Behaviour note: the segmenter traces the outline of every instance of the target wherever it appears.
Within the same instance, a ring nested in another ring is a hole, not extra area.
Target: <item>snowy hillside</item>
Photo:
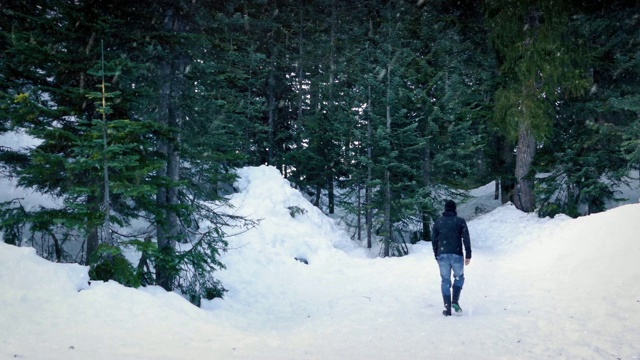
[[[208,301],[198,309],[176,294],[154,287],[135,290],[113,283],[87,282],[87,267],[54,264],[37,257],[31,248],[18,248],[0,243],[0,358],[13,359],[483,359],[640,359],[640,234],[635,225],[640,216],[640,204],[627,205],[602,213],[573,220],[562,216],[547,220],[523,213],[507,204],[469,222],[474,257],[465,271],[466,281],[461,300],[464,316],[442,317],[438,268],[429,243],[415,244],[406,258],[375,258],[349,240],[347,234],[308,202],[273,167],[242,168],[233,201],[237,213],[261,220],[259,227],[230,238],[230,250],[221,258],[227,269],[216,274],[229,290],[224,300]],[[490,185],[473,195],[489,198]],[[303,257],[309,264],[295,260]]]

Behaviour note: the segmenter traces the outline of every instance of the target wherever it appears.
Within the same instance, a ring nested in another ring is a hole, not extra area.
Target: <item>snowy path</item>
[[[600,214],[573,220],[567,218],[541,219],[505,206],[469,222],[474,250],[472,263],[466,269],[466,282],[461,301],[465,315],[442,317],[438,270],[429,243],[414,245],[409,256],[398,258],[372,258],[349,241],[346,235],[268,167],[248,169],[238,187],[243,191],[234,199],[239,210],[263,220],[258,228],[229,240],[231,249],[223,259],[228,269],[218,274],[229,291],[225,299],[206,302],[200,310],[178,296],[155,287],[137,290],[125,288],[113,282],[86,284],[86,269],[76,265],[53,264],[39,258],[29,249],[0,244],[0,359],[371,359],[640,359],[640,265],[640,233],[633,224],[640,218],[640,205],[628,205]],[[292,219],[286,207],[297,206],[308,212]],[[309,259],[309,266],[293,259],[299,256]]]

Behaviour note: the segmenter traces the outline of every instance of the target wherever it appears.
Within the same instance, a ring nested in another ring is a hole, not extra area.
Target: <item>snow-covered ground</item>
[[[474,256],[466,271],[466,282],[461,299],[464,316],[442,317],[438,269],[429,242],[413,245],[407,257],[379,259],[351,241],[343,230],[309,203],[271,167],[240,169],[239,193],[232,197],[237,213],[262,220],[257,228],[229,239],[231,248],[222,258],[228,269],[217,274],[229,291],[224,300],[207,301],[198,309],[176,294],[154,287],[130,289],[113,282],[88,282],[86,266],[53,264],[36,256],[34,249],[13,247],[0,242],[0,358],[15,359],[469,359],[640,359],[640,230],[636,227],[640,214],[640,204],[625,205],[600,214],[574,219],[561,216],[548,220],[520,212],[508,204],[469,221]],[[473,192],[474,197],[492,199],[493,186],[484,187]],[[292,217],[288,208],[294,206],[307,211]],[[307,259],[308,264],[296,261],[295,257]]]

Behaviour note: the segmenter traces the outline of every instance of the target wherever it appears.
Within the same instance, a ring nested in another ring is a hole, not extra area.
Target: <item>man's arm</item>
[[[434,223],[433,229],[432,227],[431,239],[434,255],[434,256],[437,260],[438,252],[437,254],[438,240],[438,236],[439,232],[437,227]]]
[[[465,250],[465,265],[468,265],[472,256],[471,244],[470,243],[470,238],[467,225],[465,220],[463,218],[462,220],[462,228],[461,230],[463,243]]]

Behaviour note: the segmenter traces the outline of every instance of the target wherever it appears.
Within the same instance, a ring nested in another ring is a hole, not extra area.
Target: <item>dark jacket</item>
[[[466,221],[458,216],[455,211],[445,211],[440,218],[437,219],[434,225],[431,238],[434,254],[436,258],[441,254],[454,254],[463,255],[463,251],[462,247],[464,244],[465,254],[465,258],[471,259],[471,250],[470,239]]]

